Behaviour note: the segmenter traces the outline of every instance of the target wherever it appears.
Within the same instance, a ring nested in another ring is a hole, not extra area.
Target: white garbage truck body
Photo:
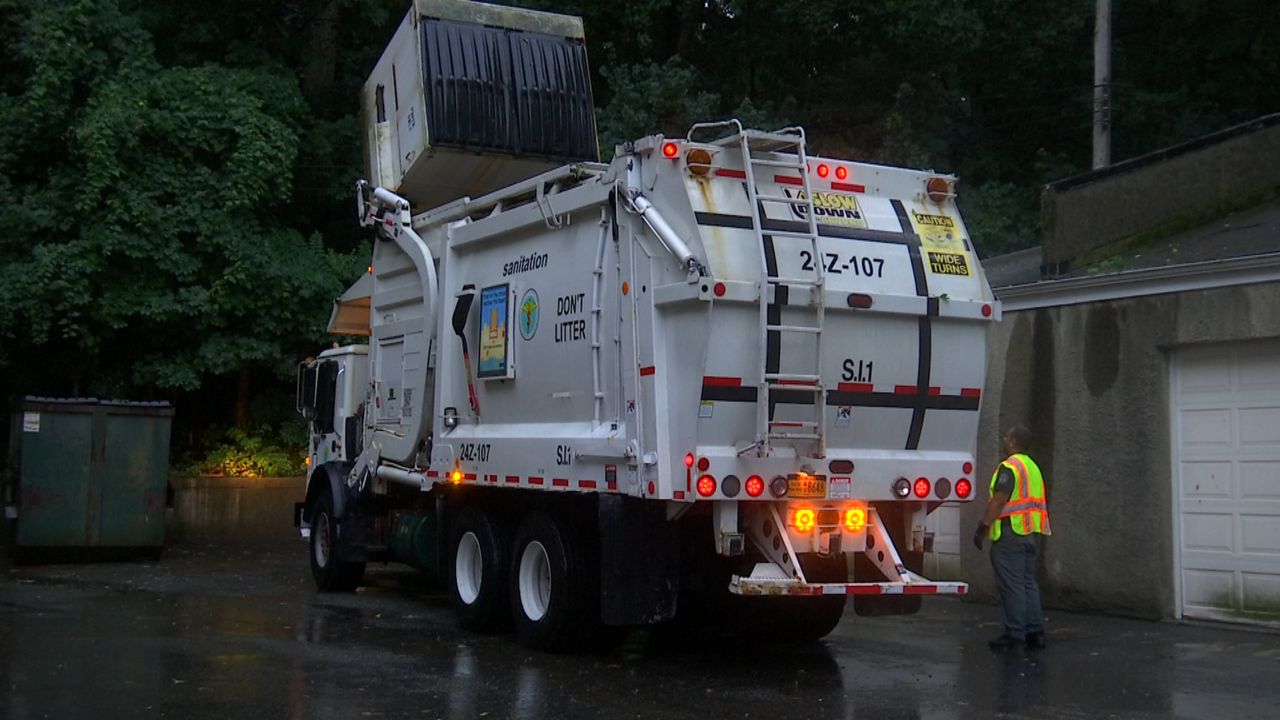
[[[820,637],[838,621],[848,595],[866,612],[910,612],[923,594],[963,595],[966,585],[922,578],[927,514],[943,504],[972,500],[987,328],[1001,316],[955,203],[954,177],[810,155],[802,129],[756,132],[731,121],[695,126],[685,138],[647,137],[617,148],[611,163],[570,163],[486,194],[419,209],[391,189],[360,184],[360,218],[375,234],[370,272],[334,307],[335,330],[368,335],[368,344],[332,349],[302,367],[298,406],[313,422],[307,497],[299,518],[311,540],[313,570],[322,589],[351,588],[366,560],[397,558],[440,573],[464,626],[485,631],[511,622],[533,647],[564,647],[596,636],[597,626],[651,624],[699,607],[728,607],[743,631]]]

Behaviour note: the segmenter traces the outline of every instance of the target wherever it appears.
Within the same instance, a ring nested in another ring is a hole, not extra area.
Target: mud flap
[[[679,550],[676,540],[679,534],[666,519],[662,505],[618,495],[602,494],[598,496],[598,524],[600,536],[601,616],[606,625],[648,625],[669,620],[675,615],[678,586]]]

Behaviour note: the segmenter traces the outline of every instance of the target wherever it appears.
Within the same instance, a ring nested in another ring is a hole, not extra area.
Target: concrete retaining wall
[[[295,541],[298,536],[292,522],[294,503],[303,501],[305,478],[297,477],[272,478],[193,477],[176,477],[169,480],[174,492],[173,505],[166,522],[166,542],[170,544],[255,544]]]
[[[1099,610],[1152,618],[1174,615],[1169,351],[1178,346],[1280,337],[1280,284],[1273,283],[1009,313],[992,331],[988,353],[989,370],[980,423],[978,454],[983,497],[993,468],[1001,459],[998,440],[1002,429],[1021,421],[1038,434],[1032,454],[1045,472],[1054,534],[1045,544],[1040,577],[1047,607]],[[990,562],[967,541],[981,517],[983,502],[966,505],[960,523],[962,575],[971,582],[975,597],[995,597]]]
[[[1042,195],[1043,261],[1049,267],[1077,259],[1091,251],[1172,222],[1195,217],[1212,210],[1277,191],[1280,184],[1280,115],[1272,115],[1172,148],[1116,164],[1109,168],[1047,185]]]

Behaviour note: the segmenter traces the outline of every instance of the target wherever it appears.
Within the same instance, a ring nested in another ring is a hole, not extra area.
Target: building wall
[[[1032,456],[1045,472],[1054,535],[1045,542],[1040,575],[1045,604],[1049,607],[1100,610],[1144,617],[1171,617],[1174,613],[1174,588],[1169,373],[1169,350],[1184,345],[1280,337],[1280,283],[1245,286],[1013,312],[992,328],[988,351],[988,375],[981,413],[978,453],[982,493],[1000,456],[999,437],[1003,428],[1022,421],[1038,435]],[[960,523],[961,568],[976,597],[995,597],[990,561],[967,540],[982,516],[982,501],[964,507]]]
[[[1050,265],[1075,260],[1095,249],[1172,222],[1191,219],[1241,202],[1257,201],[1262,194],[1274,193],[1280,182],[1280,116],[1269,116],[1190,143],[1117,164],[1105,169],[1048,185],[1042,194],[1043,262]]]

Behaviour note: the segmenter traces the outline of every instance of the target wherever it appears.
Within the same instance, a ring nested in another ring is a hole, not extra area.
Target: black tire
[[[353,592],[362,582],[366,566],[364,562],[338,561],[340,543],[337,520],[334,516],[333,500],[326,488],[318,493],[310,509],[309,515],[311,528],[309,545],[312,576],[317,589],[323,592]]]
[[[817,597],[780,597],[734,596],[731,600],[731,619],[738,634],[743,637],[777,643],[812,643],[832,633],[842,619],[847,599],[845,595],[825,595]],[[815,554],[803,554],[801,558],[801,565],[809,582],[848,582],[848,571],[844,555],[835,555],[824,558]]]
[[[589,648],[606,636],[600,619],[598,571],[591,562],[587,546],[570,526],[542,512],[535,512],[525,519],[516,535],[511,565],[510,596],[511,612],[519,639],[528,647],[544,651],[559,652]]]
[[[476,506],[463,508],[452,525],[447,557],[447,579],[456,616],[460,626],[472,632],[489,633],[510,629],[511,623],[508,587],[510,547],[509,539],[502,525]]]

